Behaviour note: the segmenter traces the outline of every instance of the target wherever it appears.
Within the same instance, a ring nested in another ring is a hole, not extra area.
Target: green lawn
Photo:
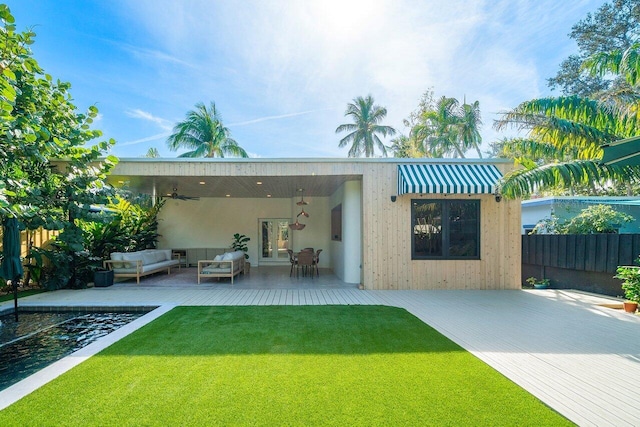
[[[368,425],[418,426],[433,425],[508,425],[571,425],[568,421],[494,370],[404,310],[379,306],[269,306],[265,307],[179,307],[122,340],[0,413],[0,426],[139,425]]]

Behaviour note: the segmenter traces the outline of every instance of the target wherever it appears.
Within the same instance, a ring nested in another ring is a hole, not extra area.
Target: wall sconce
[[[396,202],[397,196],[395,195],[393,195],[390,197],[391,201],[392,202]]]
[[[495,197],[495,201],[499,203],[500,201],[501,203],[502,197],[499,193],[495,193],[494,195]]]

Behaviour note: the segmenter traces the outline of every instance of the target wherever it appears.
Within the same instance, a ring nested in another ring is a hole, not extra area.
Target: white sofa
[[[161,271],[167,270],[168,275],[171,271],[171,267],[180,267],[180,260],[173,258],[171,249],[147,249],[142,251],[122,253],[124,252],[114,252],[110,254],[110,259],[103,262],[104,268],[114,271],[114,277],[136,277],[138,285],[140,282],[140,277]]]
[[[217,255],[213,260],[202,260],[198,261],[198,284],[201,284],[201,278],[214,278],[229,277],[231,280],[231,284],[233,284],[234,278],[237,274],[244,273],[245,261],[245,253],[242,251],[235,251],[233,252],[227,252],[221,255]]]

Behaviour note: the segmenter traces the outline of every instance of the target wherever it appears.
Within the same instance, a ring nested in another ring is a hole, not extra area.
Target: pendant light
[[[298,189],[299,192],[301,192],[301,200],[295,204],[299,205],[297,206],[302,206],[302,208],[301,212],[297,215],[295,223],[291,224],[289,224],[289,228],[293,230],[301,230],[305,228],[306,224],[299,223],[298,218],[301,216],[308,218],[309,218],[309,214],[308,213],[304,211],[304,206],[308,204],[304,199],[304,189]]]

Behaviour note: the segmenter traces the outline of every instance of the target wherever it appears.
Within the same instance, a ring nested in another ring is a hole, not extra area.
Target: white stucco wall
[[[195,201],[168,200],[160,213],[159,232],[159,247],[170,248],[225,248],[230,246],[234,232],[250,236],[249,249],[249,260],[255,267],[259,265],[259,249],[260,239],[258,218],[289,218],[292,222],[301,209],[294,203],[300,199],[201,198]],[[330,215],[329,198],[304,198],[310,204],[304,207],[310,218],[300,217],[300,222],[307,224],[304,230],[290,232],[290,246],[295,251],[305,247],[312,247],[323,250],[320,260],[320,268],[331,268],[330,225]]]
[[[341,204],[342,206],[342,241],[331,241],[331,253],[334,272],[338,278],[348,283],[362,283],[361,273],[362,255],[362,186],[361,181],[348,181],[337,190],[330,198],[330,210]]]

